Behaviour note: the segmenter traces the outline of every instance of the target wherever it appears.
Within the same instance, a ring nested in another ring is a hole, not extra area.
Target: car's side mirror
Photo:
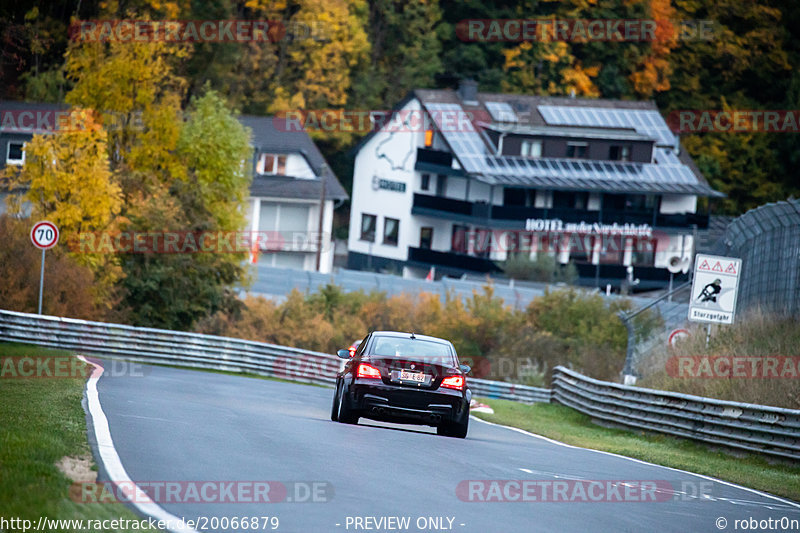
[[[345,359],[349,359],[350,357],[350,351],[347,349],[341,349],[337,351],[337,356],[340,358]]]
[[[465,364],[461,364],[459,367],[459,368],[464,374],[468,374],[471,370],[471,368],[470,366]]]

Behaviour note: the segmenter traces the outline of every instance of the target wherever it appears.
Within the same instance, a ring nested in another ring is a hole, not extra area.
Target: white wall
[[[552,206],[553,196],[552,191],[546,190],[536,190],[535,202],[534,207],[539,208],[551,208]]]
[[[473,179],[470,184],[469,197],[469,201],[474,202],[481,201],[490,202],[491,198],[491,186],[485,183]],[[502,204],[502,195],[497,194],[496,196],[500,197],[500,201]]]
[[[447,176],[447,184],[445,193],[445,197],[465,201],[467,192],[467,179],[453,176]]]
[[[294,153],[296,154],[288,154],[286,165],[286,175],[299,178],[311,179],[315,179],[316,177],[313,170],[304,156]]]
[[[418,188],[419,178],[413,167],[416,160],[416,149],[424,145],[424,133],[420,131],[388,131],[386,126],[361,147],[355,158],[348,247],[349,251],[406,261],[408,246],[419,246],[419,229],[410,225],[413,191]],[[377,215],[375,243],[360,240],[362,213]],[[400,220],[397,246],[383,245],[384,221],[386,217]],[[373,177],[406,183],[406,192],[400,192],[373,188]],[[421,111],[420,102],[414,98],[401,111]],[[430,193],[436,192],[436,176],[432,174]]]
[[[697,197],[692,195],[672,195],[666,194],[662,196],[660,213],[665,214],[695,213],[697,206]]]
[[[280,231],[283,237],[292,239],[283,243],[281,251],[261,253],[258,259],[259,263],[274,266],[307,270],[316,270],[316,253],[318,246],[322,247],[319,272],[331,273],[333,262],[332,234],[333,212],[333,200],[326,200],[323,213],[323,228],[321,237],[316,235],[319,229],[319,203],[305,200],[296,200],[281,198],[252,198],[248,199],[247,217],[249,231]],[[296,227],[287,228],[287,218],[281,216],[281,211],[297,208],[305,208],[307,212],[304,222]],[[270,204],[262,211],[263,204]]]

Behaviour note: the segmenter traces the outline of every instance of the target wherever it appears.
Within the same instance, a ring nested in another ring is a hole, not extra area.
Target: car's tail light
[[[381,374],[379,370],[373,366],[365,363],[361,363],[358,367],[357,372],[357,378],[374,378],[379,379],[381,378]]]
[[[451,377],[444,378],[441,384],[441,387],[449,388],[458,390],[462,390],[464,386],[464,380],[463,376],[449,376]]]

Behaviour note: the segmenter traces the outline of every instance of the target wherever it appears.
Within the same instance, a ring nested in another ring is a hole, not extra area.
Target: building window
[[[420,230],[420,249],[431,249],[432,245],[433,233],[433,227],[422,227]]]
[[[601,244],[599,256],[599,263],[604,264],[622,264],[623,260],[623,254],[624,250],[623,246],[624,242],[622,237],[618,235],[602,235],[597,238],[601,238]]]
[[[603,211],[621,211],[625,209],[626,201],[626,195],[619,194],[604,193],[602,199],[602,207]]]
[[[585,210],[588,202],[588,193],[582,192],[553,191],[552,207],[555,208],[574,209]]]
[[[428,191],[430,187],[430,174],[421,174],[421,182],[420,189],[424,191]]]
[[[542,141],[536,140],[523,140],[521,144],[521,156],[526,157],[536,158],[541,157],[542,151]]]
[[[444,197],[445,196],[447,180],[447,176],[443,174],[437,175],[436,192],[436,196]]]
[[[588,147],[586,143],[567,143],[567,151],[566,158],[586,158],[587,156]]]
[[[384,220],[383,245],[398,246],[399,222],[400,220],[386,217]]]
[[[634,210],[652,212],[658,205],[658,199],[656,195],[649,194],[647,195],[643,194],[639,195],[631,194],[626,196],[626,202],[625,206],[626,210]]]
[[[568,235],[568,239],[569,259],[574,262],[587,263],[591,262],[591,259],[594,247],[594,236],[586,233],[573,233]]]
[[[588,205],[589,193],[587,192],[576,192],[575,195],[575,199],[574,208],[580,210],[586,210]]]
[[[633,248],[631,256],[631,263],[633,266],[648,267],[654,266],[655,262],[655,256],[657,245],[657,239],[648,239],[641,238],[633,240]]]
[[[466,254],[467,252],[467,235],[468,227],[466,226],[454,224],[452,229],[451,252]]]
[[[286,175],[286,164],[287,156],[267,153],[261,153],[256,166],[256,173],[260,175],[268,174],[277,175]]]
[[[609,158],[610,160],[623,161],[630,161],[631,147],[626,145],[622,146],[617,145],[613,145],[610,147]]]
[[[6,164],[13,165],[23,165],[25,160],[24,142],[9,142],[7,145],[7,149]]]
[[[360,239],[364,241],[375,242],[375,238],[376,224],[377,217],[374,215],[366,214],[362,214],[361,225],[361,234]]]
[[[504,187],[503,192],[503,206],[529,207],[535,205],[535,199],[536,191],[533,189],[527,189],[508,187]]]

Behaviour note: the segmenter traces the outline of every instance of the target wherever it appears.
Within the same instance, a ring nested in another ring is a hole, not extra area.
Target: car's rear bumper
[[[351,407],[359,412],[362,417],[391,421],[408,422],[433,425],[461,420],[468,412],[469,405],[462,391],[450,390],[427,391],[389,385],[381,383],[371,384],[355,383],[351,389],[350,397]]]

